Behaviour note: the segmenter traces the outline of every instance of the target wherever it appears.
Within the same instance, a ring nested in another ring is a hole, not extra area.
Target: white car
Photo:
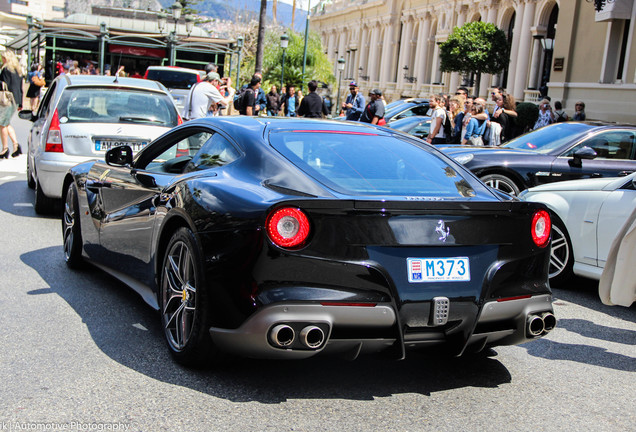
[[[521,193],[520,198],[527,201],[546,203],[552,213],[552,248],[549,275],[551,283],[558,285],[567,281],[573,274],[599,280],[605,266],[612,243],[636,207],[636,172],[626,177],[586,179],[551,183],[531,188]]]
[[[202,81],[205,77],[205,71],[175,66],[149,66],[145,73],[144,78],[161,82],[167,88],[174,100],[180,114],[182,112],[191,88],[197,83]]]
[[[105,152],[115,146],[130,145],[137,152],[154,139],[182,122],[172,99],[163,85],[154,81],[130,78],[116,78],[111,76],[63,75],[54,80],[47,91],[37,112],[26,110],[21,111],[19,117],[34,122],[28,138],[27,169],[27,184],[36,191],[34,208],[37,214],[51,213],[56,202],[62,195],[63,179],[68,169],[79,163],[92,159],[103,159]]]

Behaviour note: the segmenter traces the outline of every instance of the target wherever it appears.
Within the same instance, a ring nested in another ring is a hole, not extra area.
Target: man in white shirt
[[[191,89],[185,104],[182,117],[189,120],[205,117],[208,115],[208,111],[212,106],[212,111],[216,113],[216,105],[219,103],[226,106],[230,103],[229,98],[223,98],[218,89],[221,80],[220,75],[216,72],[209,72],[206,76],[205,80],[194,85]]]

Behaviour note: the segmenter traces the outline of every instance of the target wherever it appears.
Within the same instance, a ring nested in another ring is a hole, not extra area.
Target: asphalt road
[[[99,270],[69,271],[62,259],[60,220],[36,216],[32,206],[34,195],[25,184],[25,158],[0,160],[0,224],[2,228],[0,304],[0,430],[242,431],[578,431],[633,431],[636,426],[636,305],[629,308],[603,306],[598,298],[596,283],[580,279],[570,286],[554,289],[558,327],[545,338],[521,346],[496,348],[497,356],[451,359],[413,353],[401,363],[376,356],[349,362],[335,357],[302,361],[239,361],[215,370],[187,370],[173,363],[164,344],[158,317],[137,295]]]

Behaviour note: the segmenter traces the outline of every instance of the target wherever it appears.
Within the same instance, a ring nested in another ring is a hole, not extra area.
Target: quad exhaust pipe
[[[538,337],[546,334],[552,330],[556,327],[556,318],[552,312],[546,312],[539,314],[532,314],[528,316],[526,324],[527,334],[531,337]]]
[[[270,342],[273,346],[280,348],[287,348],[292,346],[296,340],[296,333],[290,324],[278,324],[271,329],[269,334]],[[303,328],[298,335],[298,340],[303,347],[311,349],[318,349],[325,343],[325,334],[322,328],[315,325],[310,325]]]

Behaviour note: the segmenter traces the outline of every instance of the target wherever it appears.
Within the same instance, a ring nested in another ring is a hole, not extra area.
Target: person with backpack
[[[554,112],[555,118],[555,122],[565,122],[569,120],[569,116],[568,115],[563,109],[561,101],[555,101],[555,108]]]
[[[234,106],[239,112],[239,114],[251,116],[258,115],[259,110],[255,108],[258,98],[258,93],[261,86],[261,79],[257,74],[253,75],[249,85],[246,88],[242,89],[237,100],[235,100]]]
[[[448,117],[443,104],[443,98],[438,95],[431,95],[429,99],[429,105],[432,111],[431,114],[431,120],[429,132],[426,142],[433,144],[446,144],[446,137],[444,123]]]
[[[256,101],[253,107],[254,115],[259,115],[266,112],[267,103],[267,99],[265,93],[263,89],[259,87],[258,91],[256,93]],[[235,93],[233,102],[233,106],[236,110],[240,112],[239,105],[240,107],[240,103],[238,100],[244,93],[246,89],[250,86],[250,84],[246,84],[241,87],[241,89]],[[256,72],[252,77],[252,81],[256,76],[262,81],[262,75],[260,72]]]
[[[359,121],[374,124],[378,124],[379,121],[384,118],[385,112],[384,104],[381,99],[382,95],[382,91],[378,89],[374,89],[369,92],[370,102],[366,106],[361,116]]]

